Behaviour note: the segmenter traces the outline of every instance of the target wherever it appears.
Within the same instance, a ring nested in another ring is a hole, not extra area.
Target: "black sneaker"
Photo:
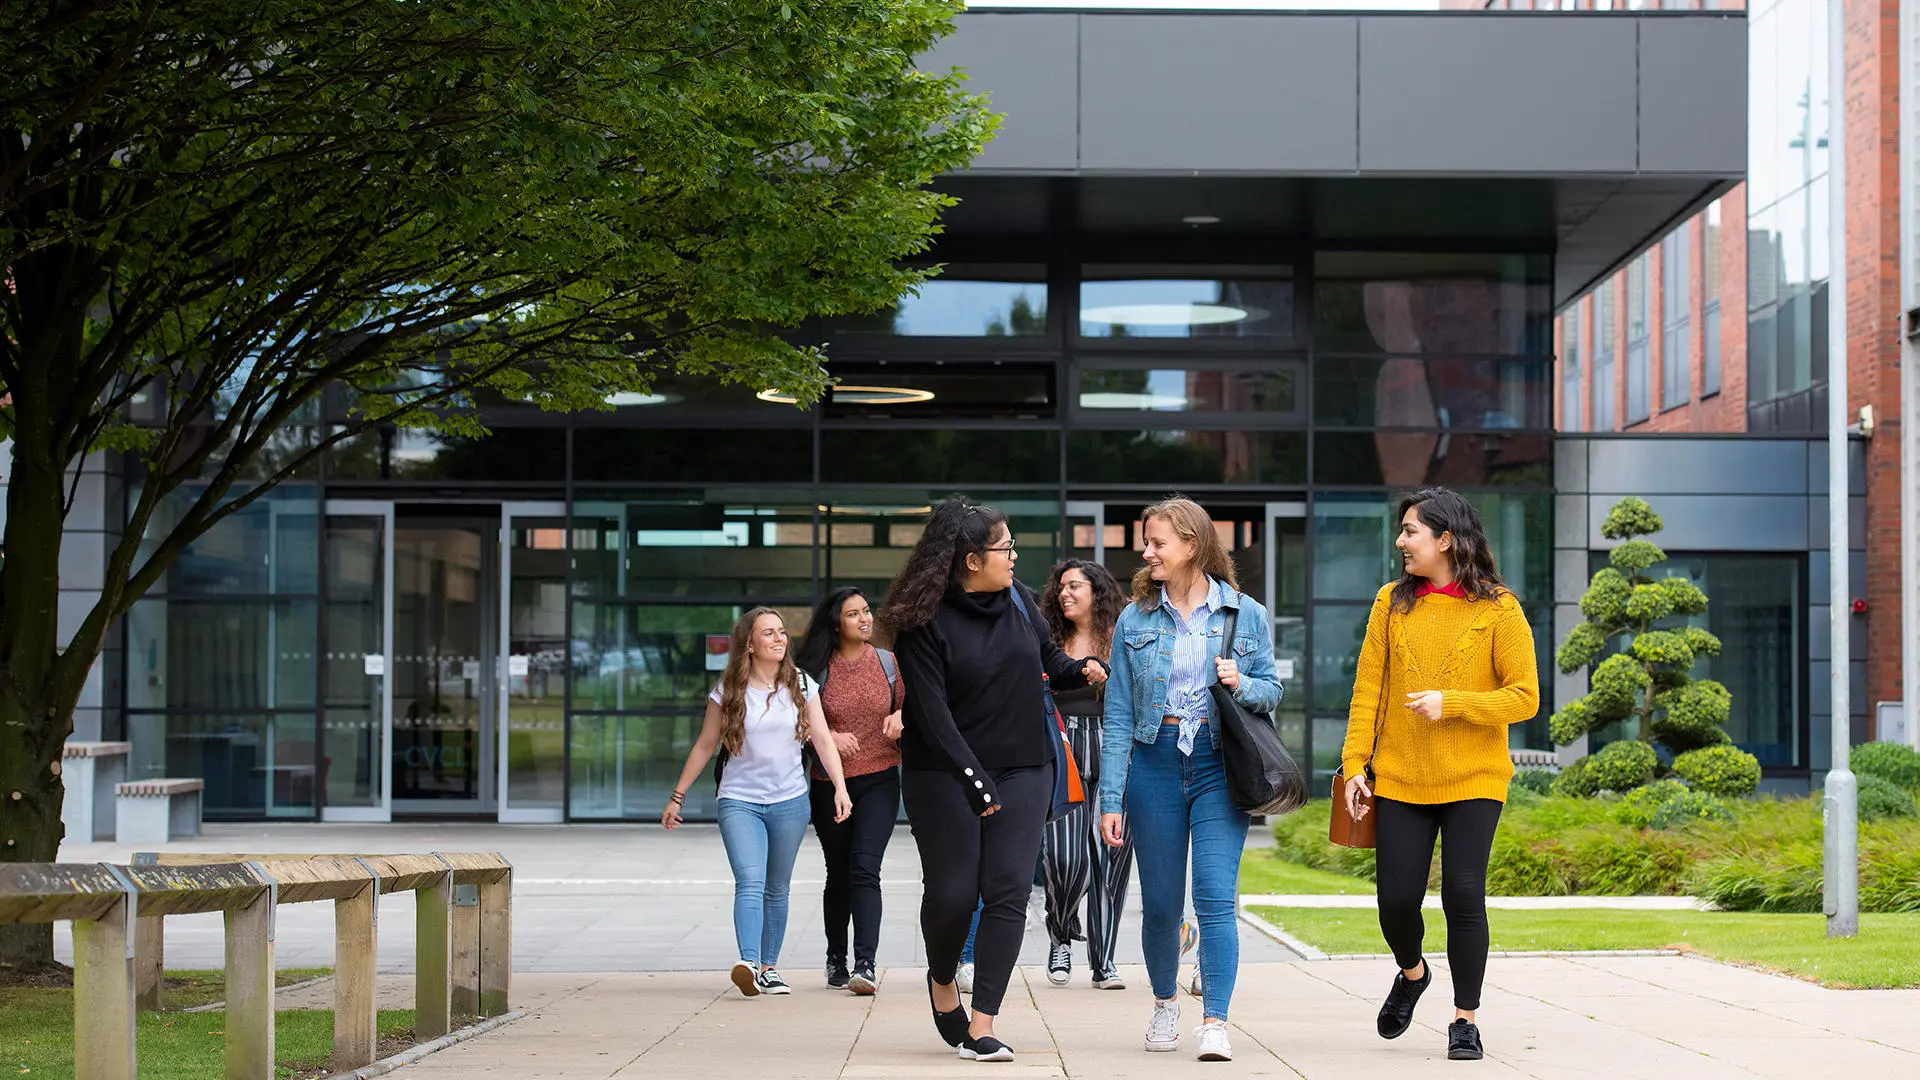
[[[1056,943],[1051,946],[1048,967],[1048,979],[1054,986],[1067,986],[1071,977],[1071,963],[1072,951],[1070,943]]]
[[[1433,975],[1430,964],[1422,962],[1426,969],[1422,978],[1416,982],[1406,978],[1404,971],[1396,972],[1392,988],[1378,1015],[1377,1030],[1381,1037],[1392,1040],[1405,1033],[1411,1025],[1414,1009],[1419,998],[1432,983]]]
[[[791,993],[791,989],[776,969],[762,968],[758,974],[757,983],[761,993],[769,995],[786,995]]]
[[[987,1036],[976,1039],[968,1035],[957,1048],[960,1057],[967,1060],[986,1062],[1010,1062],[1015,1060],[1014,1050],[993,1036]]]
[[[955,1009],[948,1012],[941,1012],[932,1004],[934,985],[930,970],[927,974],[927,983],[931,1009],[936,1028],[943,1042],[952,1047],[959,1047],[967,1040],[970,1023],[970,1017],[963,1001]]]
[[[1474,1022],[1463,1019],[1456,1019],[1448,1028],[1448,1058],[1452,1060],[1479,1060],[1483,1058],[1483,1049],[1480,1035]]]
[[[840,956],[828,955],[826,963],[826,980],[828,988],[837,989],[848,989],[850,981],[850,973],[845,958]]]
[[[856,962],[846,986],[855,994],[865,996],[873,995],[877,989],[877,980],[873,963],[870,959]]]

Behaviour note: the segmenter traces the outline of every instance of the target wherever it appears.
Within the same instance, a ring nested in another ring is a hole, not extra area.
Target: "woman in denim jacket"
[[[1216,679],[1253,712],[1271,712],[1280,702],[1268,611],[1238,590],[1234,568],[1205,509],[1177,496],[1150,507],[1143,513],[1144,567],[1133,577],[1132,600],[1116,624],[1103,730],[1103,771],[1099,791],[1102,835],[1116,846],[1131,825],[1143,903],[1142,942],[1155,1002],[1144,1046],[1148,1051],[1169,1052],[1179,1048],[1178,963],[1189,843],[1193,853],[1194,908],[1200,925],[1204,1023],[1196,1030],[1200,1060],[1231,1060],[1226,1022],[1239,959],[1236,913],[1238,872],[1250,819],[1230,799],[1208,688]],[[1222,657],[1221,642],[1226,607],[1239,609],[1231,651]]]

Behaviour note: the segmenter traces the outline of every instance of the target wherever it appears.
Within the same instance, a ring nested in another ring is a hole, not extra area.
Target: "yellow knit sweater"
[[[1358,664],[1342,761],[1346,777],[1362,773],[1374,744],[1377,716],[1381,723],[1377,751],[1373,752],[1374,790],[1382,797],[1408,803],[1433,804],[1470,799],[1504,800],[1513,772],[1507,726],[1534,718],[1540,702],[1533,635],[1517,600],[1508,592],[1495,601],[1468,601],[1436,592],[1417,599],[1410,613],[1390,613],[1391,585],[1376,595]],[[1442,718],[1429,722],[1408,708],[1409,693],[1442,691]],[[1387,677],[1384,698],[1381,685],[1383,667]]]

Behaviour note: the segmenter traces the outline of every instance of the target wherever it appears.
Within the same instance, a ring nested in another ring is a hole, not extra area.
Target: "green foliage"
[[[1881,741],[1853,747],[1849,753],[1850,770],[1863,777],[1878,777],[1909,791],[1920,791],[1920,752],[1903,744]]]
[[[1652,624],[1673,614],[1672,599],[1668,592],[1657,583],[1636,584],[1624,608],[1624,615],[1627,620],[1643,624]]]
[[[1638,829],[1651,827],[1655,815],[1662,806],[1689,793],[1690,789],[1684,784],[1674,779],[1662,779],[1625,793],[1615,806],[1614,820]]]
[[[1912,795],[1883,777],[1871,775],[1858,775],[1857,808],[1860,821],[1875,821],[1887,819],[1913,818],[1920,814]]]
[[[1696,656],[1718,656],[1723,648],[1719,638],[1702,627],[1687,626],[1681,632],[1686,638],[1688,646]],[[1675,578],[1670,578],[1665,580],[1682,580]]]
[[[1685,577],[1669,576],[1657,580],[1654,585],[1665,594],[1665,602],[1672,612],[1683,615],[1694,615],[1704,613],[1710,604],[1706,594]]]
[[[1649,744],[1635,740],[1627,740],[1608,744],[1597,753],[1589,756],[1587,772],[1596,789],[1625,792],[1650,782],[1654,777],[1658,762],[1656,754]]]
[[[1660,695],[1655,702],[1661,711],[1654,724],[1655,734],[1667,745],[1683,752],[1700,747],[1726,744],[1730,739],[1723,727],[1730,713],[1731,695],[1724,685],[1715,680],[1694,680],[1679,688]]]
[[[1564,746],[1572,743],[1594,728],[1593,711],[1587,699],[1583,698],[1568,703],[1549,717],[1549,734],[1556,745]]]
[[[1663,521],[1645,500],[1629,496],[1621,500],[1612,507],[1602,523],[1602,535],[1609,540],[1630,540],[1636,537],[1659,532],[1663,529]]]
[[[1555,772],[1544,769],[1525,769],[1517,771],[1511,782],[1509,795],[1514,790],[1525,790],[1544,795],[1549,793],[1556,778]]]
[[[1561,672],[1569,674],[1590,665],[1606,647],[1606,634],[1592,622],[1583,622],[1570,633],[1557,652],[1556,661]]]
[[[1652,685],[1652,678],[1643,664],[1638,662],[1630,654],[1621,653],[1607,658],[1596,667],[1591,682],[1592,688],[1587,698],[1597,721],[1604,723],[1624,718],[1635,708],[1641,693]]]
[[[1652,542],[1644,540],[1630,540],[1612,549],[1608,555],[1612,567],[1629,575],[1637,575],[1667,559],[1664,550]]]
[[[1628,602],[1633,595],[1634,587],[1627,577],[1611,566],[1595,572],[1581,603],[1581,612],[1598,633],[1599,628],[1613,625],[1624,617]]]
[[[1690,751],[1679,755],[1673,762],[1673,772],[1698,790],[1722,797],[1738,797],[1750,794],[1757,789],[1761,776],[1761,768],[1755,757],[1730,745],[1718,745]]]
[[[1590,772],[1591,756],[1579,759],[1562,769],[1552,785],[1551,792],[1554,796],[1573,798],[1592,796],[1598,792],[1599,786]]]
[[[1683,668],[1691,665],[1694,659],[1693,653],[1685,635],[1681,632],[1662,630],[1653,630],[1635,636],[1629,651],[1633,657],[1645,664],[1664,664]]]
[[[1662,803],[1656,810],[1650,823],[1652,828],[1663,830],[1690,823],[1705,821],[1729,822],[1735,819],[1734,810],[1725,802],[1704,792],[1690,790],[1683,795]]]

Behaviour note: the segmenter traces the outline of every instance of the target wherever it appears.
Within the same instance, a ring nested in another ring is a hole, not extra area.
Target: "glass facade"
[[[1615,278],[1609,278],[1596,289],[1594,307],[1596,349],[1593,364],[1594,373],[1591,393],[1592,431],[1609,432],[1616,430],[1617,359],[1617,309],[1615,299]]]
[[[1827,375],[1828,187],[1828,7],[1819,0],[1775,0],[1751,7],[1749,58],[1749,162],[1747,230],[1748,430],[1756,432],[1817,431],[1824,422],[1823,390]]]
[[[1209,506],[1235,559],[1242,587],[1271,606],[1283,681],[1282,736],[1325,780],[1337,762],[1359,636],[1373,592],[1394,575],[1392,509],[1400,491],[1429,482],[1459,487],[1483,509],[1502,571],[1526,601],[1545,658],[1551,643],[1553,361],[1549,256],[1507,253],[1260,251],[1246,260],[1184,259],[1178,242],[1149,241],[1123,259],[1031,262],[1028,254],[955,263],[884,317],[819,326],[841,388],[809,411],[676,379],[603,412],[560,417],[507,401],[486,407],[492,437],[472,441],[394,431],[369,433],[331,453],[311,481],[291,483],[202,538],[128,622],[128,721],[142,775],[208,776],[208,815],[231,818],[474,814],[513,820],[655,819],[697,734],[733,621],[747,606],[772,605],[801,633],[817,596],[848,583],[881,598],[938,499],[959,490],[1007,509],[1020,545],[1019,574],[1034,586],[1066,554],[1103,560],[1124,581],[1139,567],[1141,508],[1177,489]],[[704,778],[688,794],[690,817],[712,816],[714,785]],[[1539,722],[1516,729],[1515,742],[1546,745]],[[332,400],[322,422],[343,423],[347,402]]]
[[[1664,325],[1660,409],[1664,411],[1687,404],[1690,399],[1691,345],[1691,259],[1689,239],[1692,225],[1690,221],[1670,234],[1662,244],[1662,321]]]

